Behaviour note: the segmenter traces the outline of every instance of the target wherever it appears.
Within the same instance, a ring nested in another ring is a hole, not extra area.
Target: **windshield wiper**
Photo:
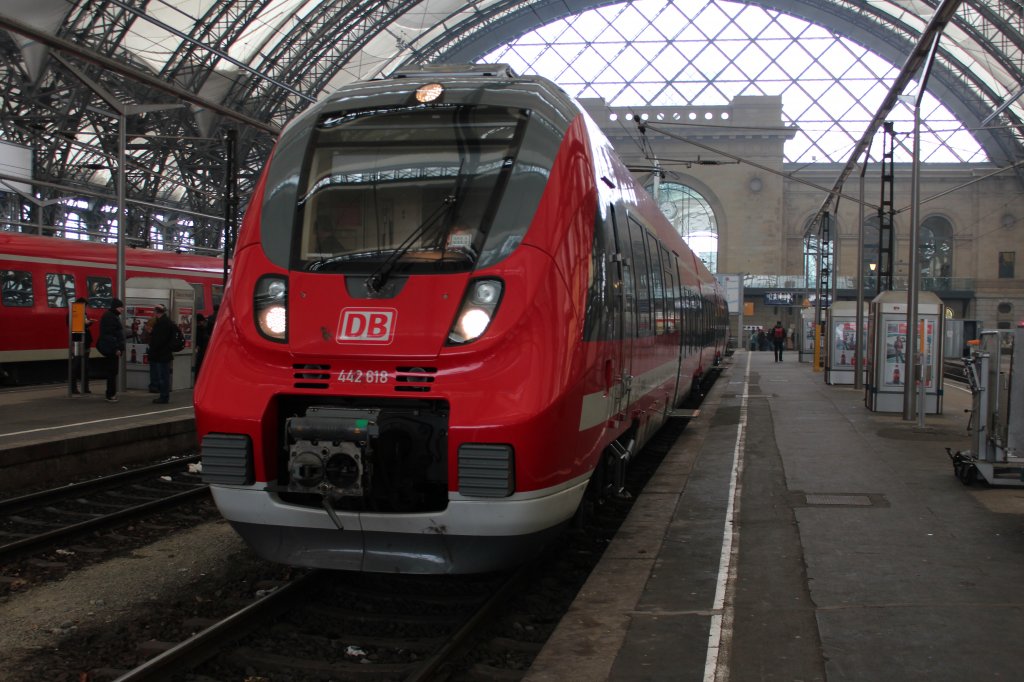
[[[406,254],[419,239],[427,234],[439,220],[443,216],[449,213],[456,204],[456,195],[447,195],[433,213],[424,220],[391,254],[375,271],[366,281],[366,287],[372,293],[379,293],[387,282],[399,260]]]

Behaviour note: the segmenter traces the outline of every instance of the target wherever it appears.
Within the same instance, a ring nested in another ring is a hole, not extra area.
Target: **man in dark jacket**
[[[124,304],[120,299],[114,298],[111,302],[110,307],[104,314],[100,321],[100,335],[96,346],[104,356],[104,361],[106,373],[106,401],[111,402],[117,402],[117,377],[119,370],[120,359],[125,349],[125,339],[124,328],[120,316],[124,311]]]
[[[170,379],[170,369],[173,358],[173,343],[175,335],[174,323],[167,317],[165,305],[159,304],[154,308],[155,320],[149,338],[149,361],[153,369],[156,386],[159,395],[152,403],[165,404],[169,402]]]

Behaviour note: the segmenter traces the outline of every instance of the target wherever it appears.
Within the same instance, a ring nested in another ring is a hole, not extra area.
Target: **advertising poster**
[[[125,311],[126,361],[128,365],[135,365],[139,367],[148,364],[148,330],[145,324],[154,317],[154,305],[141,305],[127,306]]]
[[[192,340],[193,314],[193,307],[180,307],[176,309],[177,316],[176,324],[181,331],[186,341],[185,346],[186,349],[192,348],[193,344]]]
[[[883,374],[884,386],[902,386],[906,380],[906,358],[908,354],[907,343],[907,322],[887,321],[885,329],[886,333],[885,368]],[[919,339],[923,340],[923,365],[926,369],[932,367],[934,359],[933,349],[934,345],[935,321],[931,319],[919,321]],[[934,369],[930,372],[925,370],[926,380],[926,388],[931,386]]]
[[[833,330],[833,336],[834,342],[832,366],[837,369],[852,369],[856,364],[856,321],[835,320]],[[862,334],[862,349],[867,349],[867,337],[866,332]]]

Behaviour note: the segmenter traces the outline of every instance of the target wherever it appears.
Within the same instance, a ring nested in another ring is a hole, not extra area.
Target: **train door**
[[[618,286],[614,287],[613,311],[614,327],[613,339],[617,375],[614,380],[614,412],[617,414],[625,411],[630,403],[629,396],[632,383],[632,356],[635,331],[634,300],[634,291],[630,243],[619,212],[612,206],[611,215],[615,245],[615,253],[613,257],[612,277],[617,280]]]

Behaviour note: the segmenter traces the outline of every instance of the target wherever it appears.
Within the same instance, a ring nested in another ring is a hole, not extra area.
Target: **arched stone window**
[[[920,261],[921,273],[922,278],[947,278],[952,276],[953,252],[953,229],[949,220],[941,216],[930,216],[923,221],[919,234],[918,251]]]
[[[862,270],[862,275],[866,289],[876,289],[875,277],[879,274],[880,262],[880,249],[879,219],[877,215],[867,216],[864,222],[864,240]]]
[[[686,185],[674,182],[663,182],[659,185],[657,198],[662,211],[695,254],[701,259],[712,273],[717,272],[718,238],[717,220],[709,202],[695,189]],[[648,186],[648,191],[652,190],[653,186]]]

